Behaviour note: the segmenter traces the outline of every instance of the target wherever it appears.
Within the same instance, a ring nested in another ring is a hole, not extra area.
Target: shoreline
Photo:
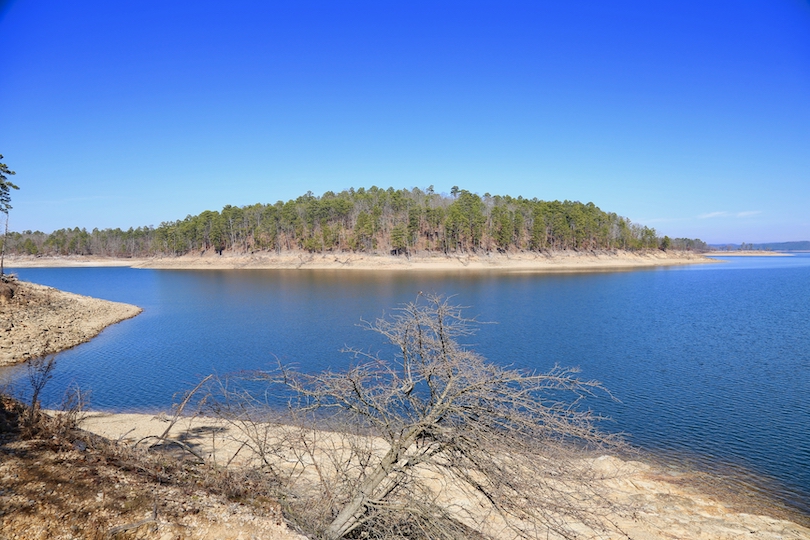
[[[0,351],[0,368],[69,349],[94,338],[107,327],[142,313],[142,308],[128,304],[108,301],[80,295],[37,284],[12,279],[0,281]]]
[[[419,271],[478,271],[487,270],[550,273],[561,273],[620,270],[694,264],[710,264],[723,262],[694,252],[649,250],[641,252],[614,251],[610,252],[572,252],[566,251],[547,253],[532,252],[451,255],[437,254],[422,254],[409,257],[405,256],[349,253],[321,253],[294,252],[279,254],[265,252],[250,254],[224,254],[220,256],[213,252],[175,257],[165,257],[126,259],[85,256],[67,257],[45,257],[19,256],[7,257],[7,267],[14,268],[99,267],[121,267],[184,270],[283,269]]]
[[[595,472],[604,477],[605,487],[611,499],[621,502],[631,502],[639,507],[638,514],[616,516],[617,521],[630,536],[647,540],[686,538],[701,540],[742,536],[770,540],[785,538],[802,538],[810,540],[810,517],[780,507],[761,493],[735,493],[732,486],[715,484],[722,475],[686,470],[668,462],[643,458],[639,460],[606,455],[589,459]],[[145,413],[110,413],[90,411],[82,426],[86,430],[114,441],[135,440],[162,434],[168,426],[169,417]],[[92,335],[80,334],[84,338],[61,349],[69,348],[90,339],[102,331],[105,327],[140,313],[141,309],[134,306],[86,297],[39,285],[16,281],[30,291],[29,301],[38,296],[45,299],[45,311],[53,311],[55,305],[63,301],[70,307],[70,319],[78,325],[88,318],[99,319],[92,309],[110,305],[127,308],[119,318],[106,319]],[[189,444],[195,444],[205,453],[224,463],[239,445],[238,433],[217,431],[223,426],[214,418],[184,417],[179,419],[170,436]],[[3,365],[3,331],[0,327],[0,366]],[[42,338],[45,333],[40,326],[33,334]],[[0,303],[0,316],[10,303]],[[86,301],[90,301],[90,311],[84,310]],[[22,342],[28,347],[32,346],[26,337]],[[242,464],[250,464],[249,457],[240,455],[246,460]],[[32,319],[43,325],[42,319]],[[218,459],[216,452],[224,452]]]
[[[655,459],[603,455],[584,458],[604,486],[606,495],[617,504],[632,504],[637,510],[631,515],[610,516],[630,537],[657,540],[680,538],[703,540],[744,536],[761,539],[794,538],[810,539],[810,516],[803,520],[798,512],[782,509],[763,494],[735,494],[733,486],[718,485],[719,476],[697,471],[686,470]],[[225,463],[240,447],[241,434],[218,419],[202,417],[179,417],[168,437],[188,444],[217,463]],[[82,428],[99,436],[132,444],[143,439],[160,435],[170,426],[171,417],[139,413],[107,413],[90,411],[82,422]],[[241,452],[239,466],[253,466],[252,458]],[[284,430],[284,425],[273,428]]]

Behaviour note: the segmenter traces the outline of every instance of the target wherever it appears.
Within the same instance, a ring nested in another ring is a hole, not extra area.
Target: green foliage
[[[8,180],[8,176],[17,174],[10,170],[6,164],[0,162],[0,213],[5,214],[5,220],[2,239],[0,239],[0,276],[4,276],[4,258],[7,246],[8,234],[9,210],[12,208],[10,204],[11,199],[10,194],[10,189],[20,189],[14,184]],[[4,158],[0,155],[0,160]]]
[[[501,206],[493,208],[491,214],[493,233],[493,238],[498,248],[502,250],[506,250],[513,244],[514,234],[516,230],[512,215],[507,208]]]
[[[367,212],[363,211],[358,214],[354,230],[355,249],[363,251],[372,251],[374,246],[374,241],[373,237],[374,233],[374,228],[372,219]]]
[[[484,214],[485,207],[480,197],[465,190],[461,190],[455,201],[449,206],[446,221],[446,228],[448,244],[453,250],[466,251],[473,251],[480,246],[486,221]]]
[[[391,245],[394,251],[401,253],[407,252],[408,244],[407,238],[408,232],[405,226],[400,224],[394,227],[391,232]]]
[[[15,172],[10,170],[6,164],[0,162],[0,213],[8,214],[9,210],[12,208],[10,204],[10,190],[16,190],[20,188],[12,183],[7,177],[17,174]],[[2,154],[0,154],[0,160],[4,159],[3,158]]]
[[[699,239],[677,238],[671,240],[671,248],[681,250],[700,251],[705,251],[709,250],[709,246],[706,243]]]
[[[238,253],[305,250],[312,252],[341,251],[417,253],[434,252],[452,253],[521,250],[574,250],[655,249],[664,245],[654,229],[632,223],[626,218],[603,211],[593,204],[574,201],[546,201],[488,194],[484,197],[456,187],[452,195],[436,194],[432,187],[396,190],[374,187],[327,192],[319,197],[309,192],[293,200],[239,207],[227,205],[220,211],[206,210],[198,215],[152,227],[98,230],[62,229],[49,234],[28,231],[10,234],[7,251],[20,254],[55,255],[84,254],[124,257],[231,251]],[[674,249],[706,249],[700,240],[674,239],[667,245]]]

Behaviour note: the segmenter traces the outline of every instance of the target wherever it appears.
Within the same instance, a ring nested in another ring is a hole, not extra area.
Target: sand
[[[129,266],[137,268],[172,269],[182,270],[267,269],[383,270],[429,271],[501,270],[519,272],[581,272],[627,270],[637,268],[713,263],[718,261],[693,252],[649,250],[638,252],[619,251],[601,252],[584,252],[564,251],[549,253],[528,252],[451,255],[429,253],[411,257],[352,253],[334,253],[316,254],[304,252],[287,252],[280,254],[264,252],[245,254],[226,253],[220,256],[214,252],[176,257],[164,257],[145,259],[119,259],[95,257],[9,257],[7,263],[8,267]]]
[[[646,540],[668,540],[677,539],[714,540],[748,538],[765,540],[790,539],[810,539],[810,529],[779,516],[775,517],[746,510],[733,502],[698,487],[706,484],[695,481],[696,474],[634,460],[625,460],[606,455],[590,459],[590,467],[599,474],[610,499],[615,502],[633,507],[633,512],[624,511],[611,517],[626,535],[617,533],[600,538]],[[246,449],[241,447],[242,434],[218,420],[203,418],[182,418],[170,429],[169,438],[183,441],[209,460],[224,464],[241,448],[233,464],[244,465],[250,463],[251,457]],[[109,439],[132,443],[154,441],[146,438],[161,435],[171,423],[164,415],[91,413],[82,423],[83,428]]]
[[[12,280],[8,282],[0,282],[0,366],[8,365],[68,349],[93,338],[108,326],[137,315],[142,309],[131,305],[92,298],[66,292],[36,284]]]
[[[810,529],[787,519],[777,511],[758,512],[702,488],[695,474],[633,460],[623,460],[613,456],[592,458],[591,467],[600,474],[609,498],[619,504],[631,504],[635,511],[610,516],[622,531],[603,538],[646,540],[692,539],[699,540],[745,538],[768,540],[787,539],[810,539]],[[344,256],[340,257],[301,255],[295,257],[258,256],[186,257],[137,261],[75,259],[15,261],[8,266],[126,266],[185,269],[268,268],[321,268],[445,270],[474,269],[503,269],[516,271],[563,272],[592,271],[713,262],[699,255],[650,252],[641,254],[568,254],[551,257],[528,255],[513,256],[452,258],[440,257],[412,260],[395,257]],[[137,307],[84,297],[33,284],[21,283],[13,298],[0,303],[0,365],[63,349],[90,339],[108,325],[140,313]],[[248,466],[256,458],[241,446],[242,435],[216,419],[182,418],[170,430],[169,437],[181,440],[207,459],[223,465],[232,459],[231,466]],[[146,438],[161,435],[170,424],[167,417],[158,415],[90,413],[81,427],[109,439],[133,444]]]
[[[6,271],[12,274],[14,268],[89,267],[128,267],[144,261],[146,259],[127,259],[107,257],[89,256],[28,256],[6,255],[5,260]]]

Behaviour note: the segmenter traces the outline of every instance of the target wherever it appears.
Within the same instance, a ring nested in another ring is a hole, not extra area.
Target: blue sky
[[[473,2],[311,2],[25,1],[0,2],[0,151],[22,190],[13,193],[12,230],[153,225],[224,206],[263,203],[360,186],[428,187],[447,193],[454,184],[474,192],[590,202],[671,236],[697,237],[709,242],[810,240],[810,3],[806,0]]]

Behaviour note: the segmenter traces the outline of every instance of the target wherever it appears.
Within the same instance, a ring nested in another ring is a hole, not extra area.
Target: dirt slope
[[[58,290],[40,285],[5,278],[0,283],[0,367],[60,351],[90,340],[108,326],[139,314],[143,310],[132,305],[91,298]]]

